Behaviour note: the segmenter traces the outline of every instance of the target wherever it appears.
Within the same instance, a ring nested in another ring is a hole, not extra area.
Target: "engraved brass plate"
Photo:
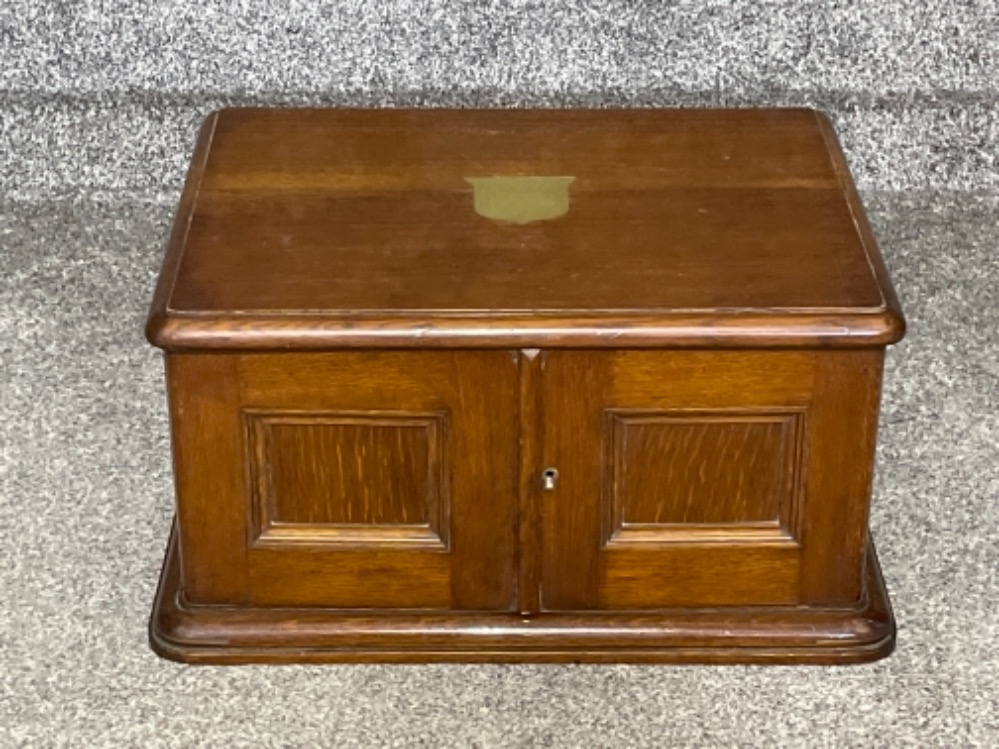
[[[472,185],[475,211],[480,215],[490,219],[522,224],[559,218],[569,211],[569,186],[576,178],[571,176],[492,176],[488,177],[466,177],[466,181]]]

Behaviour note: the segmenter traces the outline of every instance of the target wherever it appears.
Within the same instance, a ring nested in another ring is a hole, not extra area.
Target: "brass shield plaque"
[[[522,224],[558,218],[568,213],[570,203],[569,186],[576,178],[571,176],[491,176],[487,177],[465,177],[466,181],[473,186],[474,210],[481,216],[495,220]]]

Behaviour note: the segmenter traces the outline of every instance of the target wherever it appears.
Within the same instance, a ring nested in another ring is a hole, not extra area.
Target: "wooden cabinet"
[[[165,656],[198,662],[385,660],[510,660],[840,662],[870,660],[891,651],[895,630],[867,527],[884,346],[900,338],[905,324],[828,123],[808,110],[721,112],[363,112],[328,110],[229,110],[210,117],[199,144],[150,316],[148,337],[166,350],[178,517],[151,623],[152,645]]]

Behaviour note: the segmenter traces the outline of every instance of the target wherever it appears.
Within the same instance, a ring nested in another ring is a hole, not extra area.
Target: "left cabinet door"
[[[188,603],[261,606],[507,611],[515,606],[517,494],[517,367],[511,352],[412,352],[276,354],[171,354],[167,361],[184,596]]]

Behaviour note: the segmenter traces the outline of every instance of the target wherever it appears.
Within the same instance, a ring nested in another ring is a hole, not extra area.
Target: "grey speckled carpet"
[[[991,0],[933,3],[903,0],[718,2],[495,2],[245,2],[9,2],[0,7],[0,667],[0,746],[776,746],[993,747],[999,745],[999,608],[996,577],[999,566],[999,116],[999,7]],[[225,103],[584,105],[814,104],[829,109],[838,125],[910,321],[910,334],[889,356],[872,524],[899,622],[899,650],[877,665],[845,668],[514,666],[189,668],[159,660],[146,646],[145,626],[173,510],[160,360],[141,338],[142,321],[198,118]]]

